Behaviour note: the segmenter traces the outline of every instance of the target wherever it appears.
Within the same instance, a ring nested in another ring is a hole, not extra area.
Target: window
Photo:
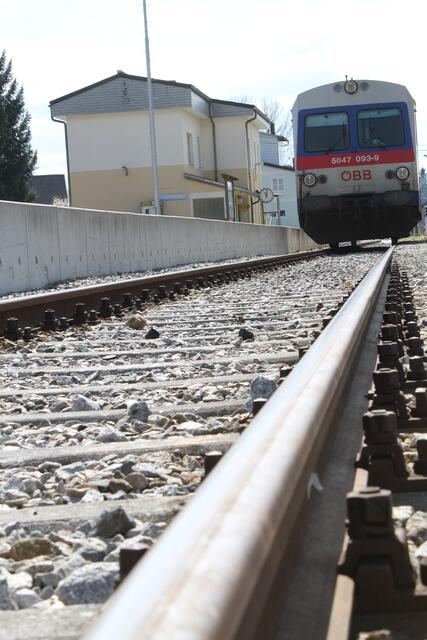
[[[282,192],[284,192],[284,182],[283,178],[279,178],[278,181],[278,190]]]
[[[277,192],[278,188],[278,182],[277,178],[273,178],[272,183],[272,187],[274,192]]]
[[[373,147],[380,147],[399,146],[404,143],[404,132],[401,111],[397,108],[384,108],[359,111],[357,116],[358,126],[358,139],[360,147],[370,148]]]
[[[305,150],[309,152],[328,152],[334,150],[342,150],[348,148],[349,144],[349,136],[348,115],[344,112],[328,113],[308,115],[305,119],[304,138],[304,142]]]
[[[197,136],[197,147],[198,161],[198,165],[201,169],[202,166],[201,153],[200,141],[200,137],[198,136]]]
[[[193,141],[193,137],[191,133],[187,132],[187,144],[188,160],[188,164],[194,166],[194,160]]]

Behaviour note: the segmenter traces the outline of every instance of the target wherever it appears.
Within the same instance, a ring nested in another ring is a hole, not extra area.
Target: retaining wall
[[[189,218],[122,213],[0,201],[0,295],[14,292],[42,288],[60,281],[80,277],[149,270],[202,261],[213,261],[248,256],[276,255],[312,249],[318,246],[299,229]]]

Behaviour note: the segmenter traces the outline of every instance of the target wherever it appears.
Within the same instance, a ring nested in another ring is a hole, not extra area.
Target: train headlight
[[[402,167],[397,168],[396,173],[397,178],[402,181],[408,179],[410,173],[408,168],[404,166],[400,166]]]
[[[352,79],[345,81],[344,88],[345,92],[349,94],[353,94],[357,92],[358,88],[358,83]]]
[[[308,173],[306,174],[305,174],[303,178],[303,182],[306,187],[313,187],[316,183],[316,177],[314,174]]]

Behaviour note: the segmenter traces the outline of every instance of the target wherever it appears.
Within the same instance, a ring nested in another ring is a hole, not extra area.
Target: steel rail
[[[178,282],[194,281],[201,277],[220,274],[226,272],[238,272],[261,266],[291,263],[300,260],[324,254],[329,249],[316,249],[308,251],[258,258],[229,263],[214,264],[209,266],[163,273],[135,278],[127,278],[122,280],[34,294],[15,298],[0,298],[0,335],[7,319],[11,316],[18,318],[20,322],[25,321],[30,326],[34,326],[43,319],[43,313],[45,309],[52,309],[58,312],[71,313],[76,302],[83,302],[87,304],[98,304],[103,296],[109,296],[112,302],[121,302],[122,292],[130,292],[140,296],[142,288],[154,289],[160,285]]]
[[[298,513],[308,504],[307,489],[327,438],[331,436],[351,378],[393,251],[391,247],[373,268],[288,377],[205,481],[190,502],[173,521],[156,544],[138,565],[109,601],[101,617],[86,640],[230,640],[236,638],[266,637],[256,631],[270,586],[291,537]]]

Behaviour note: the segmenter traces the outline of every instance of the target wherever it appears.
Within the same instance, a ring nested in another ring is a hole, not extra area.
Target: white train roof
[[[386,102],[405,102],[415,108],[415,102],[408,90],[405,86],[394,83],[376,80],[362,80],[356,79],[358,87],[356,93],[350,94],[344,90],[345,80],[324,85],[308,90],[298,95],[292,109],[294,113],[302,109],[319,108],[331,106],[346,106]]]

